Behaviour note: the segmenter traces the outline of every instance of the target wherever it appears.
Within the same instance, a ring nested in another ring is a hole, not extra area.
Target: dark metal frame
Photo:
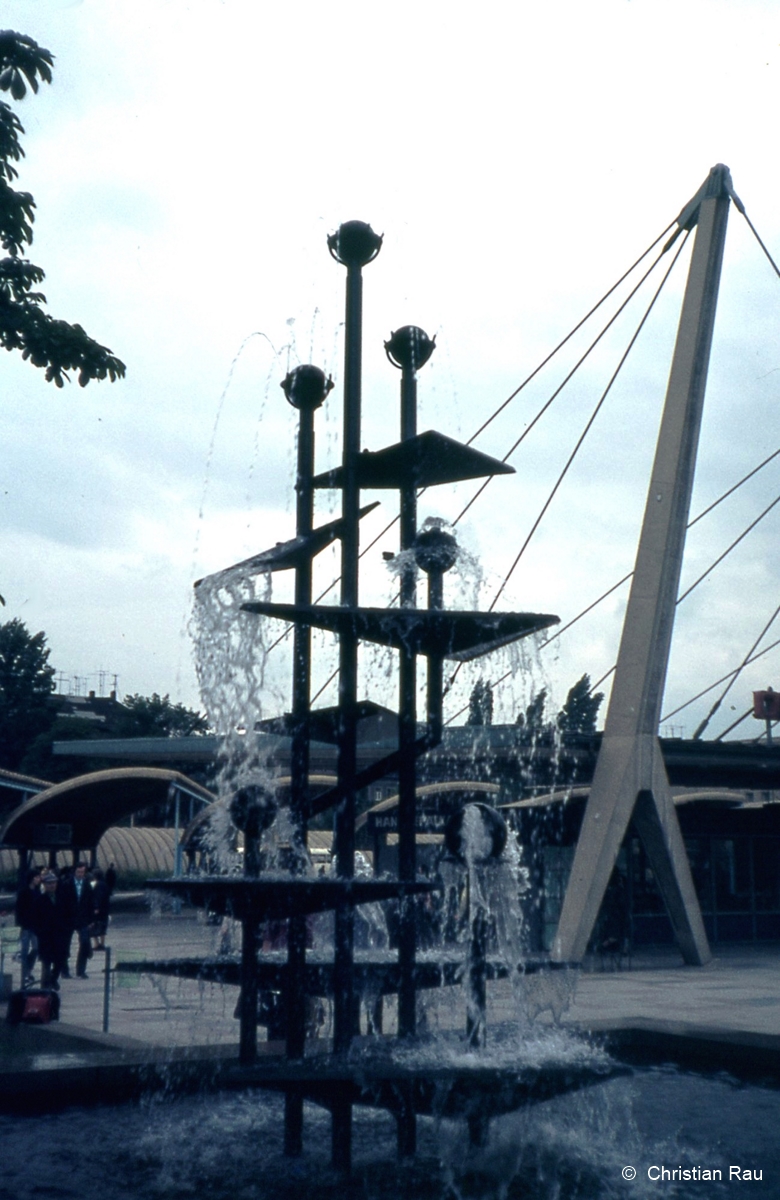
[[[157,881],[153,884],[242,919],[240,1063],[249,1069],[257,1060],[258,932],[262,921],[281,914],[289,920],[287,967],[284,976],[286,1055],[291,1064],[285,1111],[285,1151],[297,1155],[302,1149],[304,1091],[295,1083],[293,1065],[303,1059],[305,1039],[306,915],[329,908],[335,912],[334,962],[330,977],[334,1014],[333,1053],[343,1061],[358,1027],[354,974],[354,907],[369,899],[398,898],[401,916],[397,976],[400,1036],[412,1037],[416,1030],[416,995],[422,980],[416,968],[415,895],[435,889],[433,882],[416,879],[416,758],[442,739],[443,658],[472,658],[558,621],[550,614],[446,612],[443,605],[443,574],[456,560],[454,538],[435,524],[418,534],[416,508],[418,487],[513,471],[511,467],[432,431],[417,435],[417,370],[428,360],[436,343],[415,326],[402,327],[385,343],[389,359],[401,369],[401,443],[372,455],[361,452],[362,269],[378,255],[382,240],[367,224],[352,220],[327,239],[332,256],[347,268],[342,463],[338,470],[314,476],[314,414],[332,386],[318,367],[299,366],[281,383],[287,398],[299,411],[296,538],[245,561],[245,570],[296,570],[294,605],[253,602],[242,606],[248,611],[294,622],[292,713],[284,721],[291,735],[291,807],[299,850],[305,848],[307,820],[316,812],[333,807],[336,879],[251,876],[247,851],[245,878]],[[416,610],[415,570],[410,563],[401,575],[401,609],[376,611],[359,606],[359,521],[369,508],[360,508],[360,489],[373,486],[400,491],[402,551],[411,551],[429,578],[427,610]],[[357,763],[358,647],[361,639],[392,645],[399,651],[398,748],[359,772]],[[311,652],[310,628],[335,624],[339,639],[339,697],[337,727],[337,784],[313,803],[308,792]],[[356,797],[360,789],[396,770],[399,777],[399,868],[397,881],[354,879]],[[312,605],[312,558],[336,537],[341,539],[341,595],[336,608]],[[333,1166],[347,1171],[351,1163],[353,1094],[347,1087],[330,1091]],[[416,1108],[401,1079],[396,1084],[399,1153],[413,1154],[416,1143]],[[312,495],[316,487],[339,487],[342,492],[341,519],[315,530]],[[427,658],[427,730],[417,735],[417,657],[421,654]],[[476,990],[482,995],[488,966],[482,953]],[[256,841],[262,822],[257,817],[253,827]]]

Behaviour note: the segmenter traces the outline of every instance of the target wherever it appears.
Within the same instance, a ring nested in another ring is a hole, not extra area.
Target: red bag
[[[12,1025],[16,1025],[22,1022],[33,1024],[44,1024],[59,1018],[59,995],[54,991],[46,989],[31,989],[12,992],[7,1011],[7,1022]]]
[[[52,993],[39,993],[31,994],[26,997],[21,1020],[27,1023],[38,1023],[43,1024],[48,1023],[55,1018]]]

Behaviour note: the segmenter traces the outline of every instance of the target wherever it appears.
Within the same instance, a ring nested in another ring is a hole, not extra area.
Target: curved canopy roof
[[[671,789],[675,806],[698,803],[717,804],[724,806],[740,807],[745,805],[752,794],[740,789],[716,788]],[[501,810],[516,810],[547,807],[553,805],[585,800],[590,796],[590,785],[582,785],[545,792],[542,794],[507,803],[500,806]]]
[[[215,803],[197,813],[186,827],[182,836],[181,843],[184,850],[193,852],[202,848],[202,841],[208,830],[212,819],[222,808],[216,808],[216,798],[212,797]],[[336,781],[336,776],[329,774],[309,774],[308,779],[309,787],[315,795],[332,786]],[[282,776],[271,781],[275,789],[282,791],[289,788],[291,781],[291,776]]]
[[[172,874],[175,862],[175,829],[163,828],[135,825],[108,828],[97,846],[96,865],[104,871],[113,863],[117,872],[119,891],[138,886],[141,877],[159,877]],[[8,886],[18,875],[18,864],[17,853],[12,847],[0,847],[0,879]],[[48,865],[49,855],[47,850],[32,851],[30,865],[44,867]],[[68,856],[68,847],[63,853]]]
[[[416,797],[423,802],[427,799],[429,804],[454,793],[466,793],[458,798],[461,804],[468,803],[470,796],[498,796],[501,790],[499,785],[490,782],[463,780],[446,780],[435,783],[423,785],[416,788]],[[380,801],[357,817],[355,824],[356,832],[362,829],[368,822],[370,814],[381,813],[398,807],[399,795],[395,794]]]
[[[28,799],[11,813],[0,831],[0,845],[31,849],[50,849],[61,848],[90,849],[96,846],[107,829],[117,824],[133,813],[165,801],[173,788],[208,804],[215,799],[213,793],[177,771],[158,768],[125,767],[86,774],[52,786]]]
[[[0,773],[0,821],[7,819],[11,812],[23,802],[26,798],[51,786],[51,782],[9,771],[2,769]]]

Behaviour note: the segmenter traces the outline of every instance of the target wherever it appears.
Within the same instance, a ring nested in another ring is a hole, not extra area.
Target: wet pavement
[[[215,956],[221,936],[219,927],[207,923],[201,913],[186,909],[181,912],[119,912],[112,919],[108,937],[112,965],[106,989],[105,955],[96,952],[88,966],[88,978],[62,980],[60,1022],[10,1039],[6,1025],[0,1041],[0,1068],[8,1070],[11,1060],[30,1062],[31,1047],[38,1054],[83,1052],[85,1036],[93,1053],[132,1051],[156,1054],[176,1048],[200,1048],[200,1053],[229,1054],[237,1050],[238,1024],[234,1016],[238,995],[237,986],[118,971],[117,963],[176,957]],[[756,1048],[780,1041],[780,945],[717,946],[712,961],[703,968],[686,967],[672,948],[647,951],[610,969],[557,972],[547,977],[527,977],[525,1002],[546,1024],[561,1014],[564,1025],[589,1030],[635,1025],[674,1029],[700,1037],[724,1035],[755,1042]],[[465,999],[459,987],[424,993],[424,1021],[430,1029],[457,1029],[465,1026]],[[488,985],[488,1023],[512,1019],[517,998],[507,981]],[[385,1032],[394,1032],[394,1000],[385,1000]],[[320,1036],[329,1035],[328,1005],[321,1012]],[[19,964],[6,961],[5,972],[12,968],[14,987],[19,986]],[[101,1036],[107,1011],[108,1037]]]
[[[645,952],[632,961],[630,969],[600,973],[581,973],[577,986],[575,1001],[566,1018],[583,1026],[596,1027],[605,1020],[621,1023],[636,1021],[674,1022],[689,1027],[703,1027],[728,1032],[780,1036],[780,944],[755,943],[748,945],[715,946],[712,961],[703,967],[687,967],[673,949]]]

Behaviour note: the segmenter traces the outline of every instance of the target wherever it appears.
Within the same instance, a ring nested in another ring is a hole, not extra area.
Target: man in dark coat
[[[17,893],[15,907],[15,920],[21,931],[20,951],[22,975],[22,987],[27,988],[34,983],[32,972],[38,953],[37,927],[39,919],[39,902],[42,871],[40,867],[32,867],[27,871],[25,881]]]
[[[43,894],[39,897],[37,924],[39,954],[42,966],[41,987],[59,989],[59,979],[67,958],[68,946],[72,930],[71,919],[71,907],[68,903],[67,896],[60,894],[58,876],[50,869],[42,876]]]
[[[67,906],[71,931],[77,932],[79,942],[76,963],[76,978],[86,979],[86,962],[92,955],[90,928],[94,920],[94,899],[84,863],[76,863],[72,878],[62,883],[62,893]]]

